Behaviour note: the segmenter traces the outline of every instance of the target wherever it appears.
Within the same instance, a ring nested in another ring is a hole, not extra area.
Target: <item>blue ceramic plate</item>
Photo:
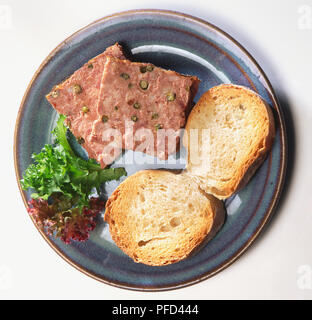
[[[179,13],[155,10],[140,10],[120,13],[99,20],[79,31],[59,45],[42,64],[30,84],[24,97],[18,116],[15,135],[15,164],[18,182],[31,160],[31,154],[39,151],[47,143],[51,142],[51,132],[58,115],[47,102],[45,96],[53,86],[69,76],[84,63],[116,42],[123,44],[137,61],[147,61],[178,72],[198,76],[202,81],[195,102],[210,87],[223,83],[232,83],[247,86],[260,94],[274,110],[277,132],[273,148],[267,159],[247,186],[238,193],[226,201],[227,213],[226,223],[218,235],[196,254],[181,262],[163,267],[152,267],[135,263],[120,250],[111,240],[107,226],[100,217],[99,223],[87,242],[68,245],[42,234],[45,239],[57,253],[76,268],[90,276],[103,282],[123,288],[139,290],[164,290],[178,288],[204,280],[227,267],[241,255],[255,239],[271,215],[277,203],[281,190],[285,173],[286,153],[285,128],[281,111],[269,81],[255,61],[235,40],[214,26],[202,20]],[[138,166],[126,166],[129,175],[144,168],[154,168],[160,165],[147,164]],[[109,182],[102,190],[106,198],[117,185],[117,182]],[[182,154],[178,165],[163,163],[162,167],[171,168],[184,167]],[[20,190],[26,206],[31,194]],[[122,157],[127,157],[130,153],[125,153]]]

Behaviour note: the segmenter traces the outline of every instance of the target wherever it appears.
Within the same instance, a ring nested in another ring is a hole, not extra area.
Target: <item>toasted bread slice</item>
[[[271,109],[259,95],[247,88],[240,86],[228,84],[224,84],[212,88],[203,95],[193,109],[189,116],[183,141],[188,150],[188,162],[186,168],[186,173],[197,181],[201,189],[221,199],[227,198],[246,184],[250,178],[263,161],[267,153],[271,148],[275,133],[274,120]]]
[[[211,239],[221,227],[224,221],[225,215],[224,205],[221,201],[201,191],[195,181],[186,175],[162,170],[143,170],[129,177],[119,185],[107,202],[104,220],[109,223],[111,236],[117,245],[136,262],[154,266],[161,266],[177,262],[185,258],[200,244],[205,240]]]

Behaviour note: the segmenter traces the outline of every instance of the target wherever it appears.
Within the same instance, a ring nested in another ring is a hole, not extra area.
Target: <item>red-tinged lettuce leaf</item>
[[[35,221],[39,228],[49,235],[53,235],[59,238],[68,245],[72,240],[79,241],[84,241],[88,239],[91,231],[95,229],[96,223],[95,218],[105,206],[104,202],[98,198],[90,198],[89,201],[88,207],[84,207],[81,212],[78,208],[71,209],[71,202],[62,196],[59,198],[54,198],[52,204],[49,204],[48,201],[41,199],[34,199],[29,202],[29,207],[28,211]]]

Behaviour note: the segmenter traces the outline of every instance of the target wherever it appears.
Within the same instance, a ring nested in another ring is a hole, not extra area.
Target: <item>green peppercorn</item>
[[[117,110],[118,110],[118,106],[115,106],[114,109]]]
[[[167,101],[171,102],[175,100],[176,98],[176,94],[171,92],[170,92],[166,94]]]
[[[141,80],[139,84],[140,84],[141,89],[146,90],[147,89],[149,85],[147,81],[143,80]]]
[[[59,91],[57,90],[55,90],[51,92],[51,96],[54,98],[57,98],[59,95]]]
[[[147,69],[147,67],[145,66],[141,66],[140,69],[141,74],[142,73],[146,73]]]
[[[154,70],[154,66],[150,65],[149,64],[146,68],[146,69],[148,72],[152,72]]]
[[[128,80],[130,78],[129,74],[125,73],[123,73],[120,75],[124,80]]]
[[[83,106],[81,110],[84,114],[88,113],[89,112],[89,108],[87,106]]]
[[[89,69],[93,69],[93,64],[91,62],[88,66]]]
[[[101,119],[103,123],[106,123],[108,120],[109,119],[108,116],[104,115],[103,115]]]
[[[82,92],[82,88],[79,84],[75,84],[73,87],[73,92],[76,94],[80,94]]]
[[[129,82],[128,87],[130,90],[133,86],[133,84],[131,83],[130,84]]]
[[[136,109],[140,109],[141,106],[140,103],[136,102],[133,104],[133,107]]]
[[[152,119],[157,119],[159,117],[158,113],[153,113],[152,115]]]
[[[81,137],[80,136],[77,140],[77,141],[80,145],[83,144],[84,144],[85,140]]]
[[[137,122],[138,121],[138,117],[134,115],[131,117],[131,119],[133,122]]]
[[[156,124],[155,127],[156,131],[163,128],[164,127],[160,124]]]

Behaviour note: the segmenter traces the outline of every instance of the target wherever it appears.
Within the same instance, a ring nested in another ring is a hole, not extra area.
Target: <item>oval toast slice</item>
[[[220,199],[226,199],[246,184],[265,158],[272,145],[275,132],[274,119],[271,109],[259,95],[247,88],[240,86],[228,84],[224,84],[212,88],[203,95],[190,113],[187,123],[183,143],[188,151],[188,162],[186,168],[186,174],[196,180],[202,190],[215,196]]]
[[[185,258],[205,240],[207,241],[214,236],[224,223],[225,213],[223,202],[201,191],[195,181],[185,175],[162,170],[143,170],[129,177],[115,190],[107,202],[104,220],[108,222],[112,238],[119,248],[132,258],[136,262],[154,266],[161,266],[177,262]]]

